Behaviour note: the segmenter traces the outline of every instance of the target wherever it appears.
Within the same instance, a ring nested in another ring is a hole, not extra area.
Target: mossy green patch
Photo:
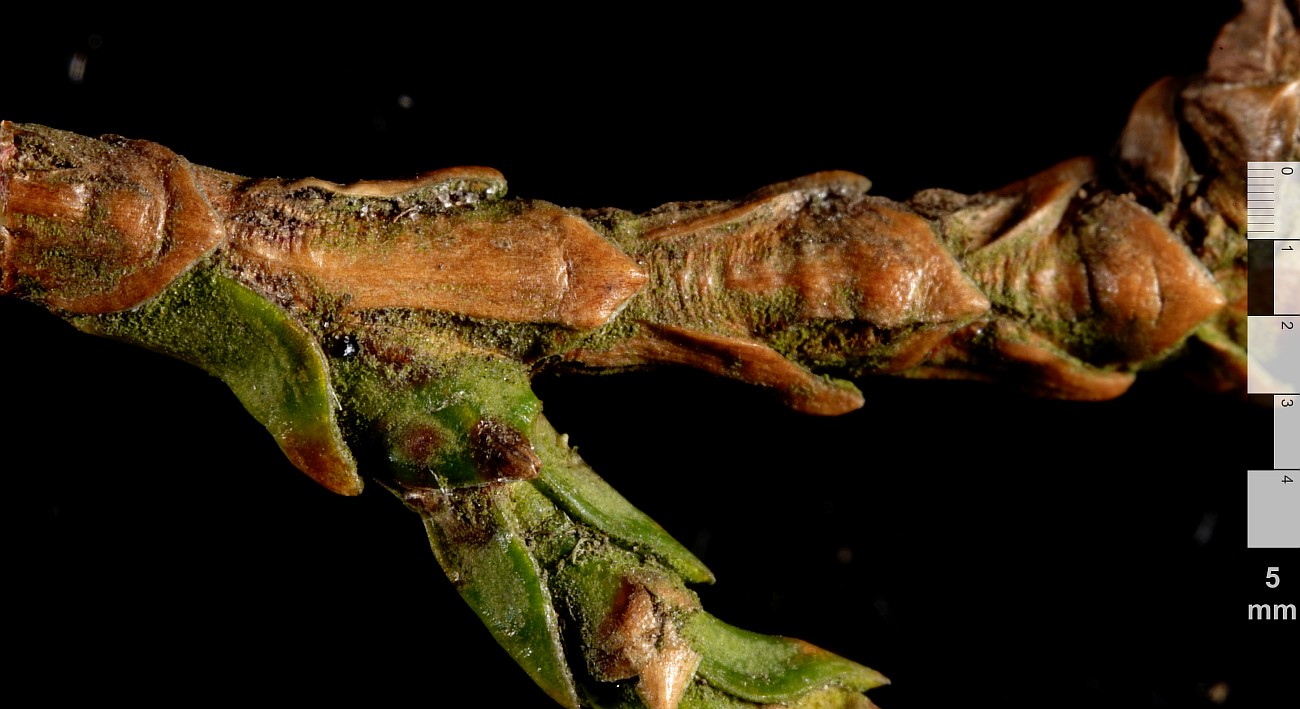
[[[405,365],[387,361],[371,352],[340,362],[336,368],[338,386],[348,404],[347,424],[351,435],[386,452],[388,474],[400,484],[451,489],[478,485],[496,478],[496,472],[484,469],[481,458],[483,442],[476,437],[476,430],[486,421],[499,430],[516,432],[519,446],[527,446],[527,435],[542,407],[529,386],[527,369],[516,362],[499,357],[463,352],[440,359],[423,352],[417,362]]]

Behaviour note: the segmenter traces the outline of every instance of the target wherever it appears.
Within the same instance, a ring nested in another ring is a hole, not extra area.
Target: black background
[[[172,22],[114,16],[8,19],[0,52],[0,117],[94,135],[109,132],[161,142],[196,162],[243,174],[353,179],[404,176],[435,167],[479,163],[503,170],[514,194],[570,205],[646,209],[669,200],[735,198],[761,185],[822,169],[849,169],[873,178],[876,193],[902,199],[918,188],[992,189],[1078,154],[1106,155],[1139,91],[1162,75],[1197,72],[1234,3],[1103,2],[1030,13],[966,3],[838,13],[818,4],[709,20],[696,7],[574,15],[506,10],[404,12],[352,5],[345,16],[302,5],[303,24],[251,13]],[[720,582],[700,592],[709,611],[744,628],[801,637],[882,670],[895,684],[870,695],[887,709],[966,703],[1018,706],[1208,706],[1207,688],[1226,684],[1229,706],[1266,706],[1295,698],[1296,624],[1247,625],[1246,602],[1296,602],[1297,554],[1245,550],[1244,470],[1271,467],[1268,409],[1194,390],[1174,376],[1146,375],[1128,396],[1100,405],[1033,400],[980,384],[867,379],[865,409],[836,419],[804,418],[739,385],[677,371],[598,378],[544,376],[535,385],[550,418],[612,484],[702,556]],[[4,545],[8,593],[3,644],[10,646],[9,691],[57,698],[354,697],[437,706],[483,702],[546,706],[546,700],[491,641],[436,568],[416,518],[377,488],[354,500],[332,496],[295,471],[219,381],[151,353],[84,336],[27,304],[4,301],[0,377],[6,517],[17,522]],[[1282,589],[1264,588],[1265,566],[1282,567]],[[81,81],[68,77],[75,54],[86,58]]]

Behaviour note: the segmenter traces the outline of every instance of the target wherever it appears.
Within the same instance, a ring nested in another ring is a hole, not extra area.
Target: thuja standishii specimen
[[[761,386],[797,410],[830,416],[863,406],[863,396],[848,380],[876,374],[985,379],[1054,398],[1105,399],[1123,394],[1141,370],[1161,363],[1181,366],[1213,389],[1239,390],[1245,379],[1245,162],[1296,160],[1300,50],[1290,16],[1279,2],[1254,2],[1222,32],[1205,75],[1157,82],[1137,100],[1112,171],[1089,159],[1070,160],[1011,186],[971,196],[935,188],[901,202],[869,195],[869,181],[851,173],[821,173],[765,188],[737,201],[669,204],[641,215],[613,209],[577,210],[506,197],[503,176],[485,168],[456,168],[393,181],[254,180],[194,165],[159,144],[113,137],[93,139],[42,127],[4,123],[0,130],[3,292],[41,304],[85,331],[132,342],[193,363],[225,381],[298,467],[336,493],[358,494],[364,474],[420,513],[441,566],[494,636],[549,695],[565,706],[860,705],[882,675],[804,643],[742,632],[705,613],[688,585],[713,580],[701,562],[597,477],[543,417],[529,379],[548,367],[613,370],[675,363]]]

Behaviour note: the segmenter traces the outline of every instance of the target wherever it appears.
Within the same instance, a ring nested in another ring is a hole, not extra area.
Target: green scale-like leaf
[[[578,707],[576,688],[565,657],[553,601],[509,504],[509,486],[488,485],[435,495],[422,515],[431,544],[439,562],[468,605],[477,613],[496,640],[547,694],[565,707]]]
[[[800,640],[754,633],[727,624],[701,611],[688,622],[686,634],[703,657],[698,671],[710,684],[737,697],[764,704],[790,702],[815,689],[826,687],[839,688],[855,694],[889,683],[884,676],[875,671]]]
[[[155,298],[130,311],[102,316],[73,317],[73,324],[87,332],[122,340],[192,363],[224,381],[258,422],[267,428],[290,460],[299,468],[335,492],[359,494],[362,484],[336,421],[332,394],[323,353],[313,336],[277,306],[246,287],[205,267],[185,274]]]

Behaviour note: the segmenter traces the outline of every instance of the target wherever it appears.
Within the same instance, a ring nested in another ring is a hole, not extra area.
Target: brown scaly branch
[[[342,186],[317,180],[256,181],[195,167],[163,148],[138,141],[118,141],[114,150],[42,129],[12,127],[6,132],[9,185],[4,290],[72,312],[103,313],[135,307],[213,249],[226,267],[291,310],[336,300],[344,313],[405,309],[454,313],[473,321],[540,324],[536,332],[475,335],[483,345],[543,365],[564,361],[596,369],[683,364],[770,388],[794,408],[827,415],[862,405],[851,385],[814,372],[996,379],[1047,396],[1104,400],[1126,391],[1137,371],[1174,357],[1200,360],[1193,368],[1214,388],[1240,390],[1244,375],[1244,165],[1248,160],[1289,160],[1296,155],[1296,35],[1284,6],[1256,1],[1224,31],[1204,77],[1158,81],[1138,100],[1118,147],[1122,192],[1088,159],[1073,159],[1011,186],[973,196],[928,189],[901,203],[868,195],[869,180],[849,173],[823,173],[765,188],[740,201],[666,205],[643,215],[595,209],[573,215],[540,203],[506,202],[489,222],[458,217],[458,208],[495,203],[506,187],[499,173],[481,168],[436,171],[408,181],[371,181]],[[24,136],[39,135],[87,163],[88,179],[120,192],[144,179],[93,167],[92,160],[129,155],[137,171],[158,171],[158,200],[191,201],[184,219],[122,228],[148,234],[139,245],[65,244],[24,226],[24,216],[80,210],[117,200],[27,183],[24,173],[45,157],[21,153]],[[49,262],[50,249],[98,266],[96,278]],[[427,231],[462,229],[466,236],[448,249],[429,248]]]
[[[814,376],[810,370],[998,380],[1044,396],[1103,400],[1126,392],[1138,371],[1175,359],[1208,388],[1243,391],[1245,376],[1246,250],[1245,163],[1296,160],[1300,110],[1296,90],[1298,41],[1289,13],[1280,3],[1254,2],[1222,32],[1206,74],[1192,79],[1163,78],[1139,97],[1118,145],[1120,184],[1101,178],[1096,161],[1080,157],[988,194],[964,195],[940,189],[922,191],[903,204],[866,196],[869,182],[853,174],[826,173],[767,188],[743,201],[702,205],[668,205],[641,217],[599,212],[589,215],[617,234],[640,227],[640,237],[619,242],[652,273],[652,285],[625,315],[636,322],[636,334],[615,344],[581,348],[563,357],[597,367],[676,362],[772,387],[793,407],[815,413],[839,414],[863,403],[850,386]]]

